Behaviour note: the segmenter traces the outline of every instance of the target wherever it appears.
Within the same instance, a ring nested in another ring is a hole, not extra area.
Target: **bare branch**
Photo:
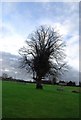
[[[28,48],[24,47],[19,50],[20,55],[22,55],[22,65],[23,69],[24,67],[28,70],[29,68],[29,72],[31,68],[32,71],[34,76],[35,73],[35,77],[37,77],[36,81],[39,77],[40,79],[46,75],[47,74],[53,75],[57,77],[62,73],[63,68],[65,68],[66,64],[64,61],[64,60],[66,56],[64,52],[65,43],[63,42],[61,37],[58,32],[54,30],[54,28],[44,26],[40,26],[36,31],[29,35],[30,39],[31,40],[26,40],[26,45],[27,43]],[[52,62],[54,59],[54,63]]]

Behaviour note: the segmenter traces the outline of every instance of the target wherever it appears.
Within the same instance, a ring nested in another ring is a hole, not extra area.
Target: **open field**
[[[24,83],[20,83],[7,81],[3,81],[2,85],[3,89],[2,88],[3,92],[2,91],[3,95],[2,94],[3,101],[3,105],[2,110],[3,118],[78,118],[79,116],[79,93],[72,93],[72,90],[76,90],[80,88],[78,87],[69,87],[65,86],[63,91],[59,91],[56,89],[60,86],[54,85],[44,85],[44,89],[43,90],[39,90],[35,89],[35,84]]]
[[[1,120],[2,116],[2,82],[0,80],[0,120]]]

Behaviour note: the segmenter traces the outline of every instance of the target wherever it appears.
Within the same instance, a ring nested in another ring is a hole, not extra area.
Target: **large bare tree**
[[[56,29],[46,26],[40,26],[38,29],[31,34],[30,33],[29,38],[30,39],[26,40],[26,44],[27,46],[22,47],[19,51],[20,55],[22,56],[21,63],[21,68],[27,68],[25,69],[29,72],[32,72],[33,74],[33,79],[36,80],[36,88],[37,88],[41,89],[42,87],[42,78],[46,77],[44,76],[48,76],[51,75],[55,77],[53,78],[57,78],[60,74],[61,76],[62,70],[63,72],[64,66],[67,64],[64,61],[65,58],[64,49],[65,44],[64,43],[62,40],[62,38],[57,31],[54,30]]]

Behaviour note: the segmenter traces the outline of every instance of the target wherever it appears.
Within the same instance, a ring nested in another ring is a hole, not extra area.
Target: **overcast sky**
[[[15,2],[17,3],[9,2],[5,2],[1,4],[0,5],[0,9],[1,7],[2,5],[2,12],[0,10],[0,18],[1,16],[2,13],[2,21],[1,22],[1,17],[0,20],[0,32],[3,34],[0,34],[0,43],[1,41],[0,47],[0,51],[7,52],[12,53],[10,54],[18,55],[18,51],[25,43],[25,41],[30,33],[38,27],[38,26],[48,24],[46,25],[51,25],[52,27],[56,27],[57,30],[59,30],[60,34],[63,35],[63,39],[66,43],[67,47],[66,48],[67,60],[69,65],[70,65],[77,70],[79,70],[79,4],[77,1],[76,3],[74,2],[52,2]]]

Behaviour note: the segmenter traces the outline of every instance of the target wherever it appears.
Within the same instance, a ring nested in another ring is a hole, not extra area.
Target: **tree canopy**
[[[46,26],[40,26],[38,29],[29,35],[29,39],[27,40],[26,41],[26,45],[28,45],[23,47],[19,50],[19,54],[22,56],[21,61],[21,68],[25,68],[28,72],[32,72],[33,74],[33,79],[36,80],[37,84],[37,86],[41,86],[41,82],[43,77],[51,75],[55,77],[55,80],[60,74],[61,76],[62,71],[65,69],[66,63],[67,62],[64,62],[66,56],[64,52],[65,43],[63,42],[62,37],[54,28]]]

